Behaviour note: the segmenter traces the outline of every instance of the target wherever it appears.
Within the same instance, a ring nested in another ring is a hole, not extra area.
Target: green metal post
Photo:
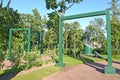
[[[30,51],[31,41],[30,36],[31,38],[31,29],[29,27],[28,34],[28,54]]]
[[[40,51],[41,49],[41,55],[43,52],[43,30],[41,30],[41,39],[40,37],[41,45],[40,49],[41,47]]]
[[[112,66],[112,52],[111,39],[111,34],[110,21],[110,15],[109,11],[106,11],[106,21],[107,35],[107,50],[108,60],[108,64],[105,68],[105,73],[108,74],[115,74],[116,73],[116,69],[113,67]]]
[[[38,32],[38,49],[41,53],[41,46],[40,43],[41,45],[40,40],[40,32]]]
[[[8,60],[11,60],[12,58],[12,30],[10,28],[9,33],[9,49],[8,53],[9,55],[8,56]]]
[[[63,67],[66,65],[63,63],[63,57],[62,50],[63,52],[62,45],[62,41],[63,43],[62,36],[62,21],[63,20],[59,19],[59,46],[58,57],[59,55],[58,64],[57,62],[56,66]]]
[[[22,42],[22,52],[26,51],[25,50],[25,34],[23,32],[22,39],[23,39]]]

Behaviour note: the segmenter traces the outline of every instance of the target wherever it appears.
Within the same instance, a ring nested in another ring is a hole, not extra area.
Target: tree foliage
[[[105,34],[106,30],[105,23],[103,19],[101,18],[93,18],[95,19],[90,21],[90,25],[87,26],[85,31],[84,35],[88,44],[95,42],[103,44],[102,45],[102,47],[106,47],[106,43],[105,45],[106,41],[105,39],[107,38],[105,38],[106,32]]]
[[[56,1],[58,0],[45,0],[46,4],[46,8],[49,9],[51,9],[57,12],[62,16],[64,16],[64,15],[66,11],[67,10],[72,6],[77,3],[79,3],[83,1],[84,0],[64,0],[58,1],[60,0]]]
[[[119,1],[117,0],[112,0],[111,3],[111,7],[110,8],[112,12],[111,15],[112,13],[111,25],[112,39],[112,44],[113,48],[118,49],[120,48],[120,37],[119,39],[120,35],[119,37],[120,32],[119,28],[120,30],[120,19],[119,21],[120,14]]]
[[[8,47],[9,33],[9,29],[13,27],[18,27],[18,23],[20,19],[20,14],[16,11],[18,10],[14,10],[14,9],[9,7],[9,5],[11,1],[12,0],[9,0],[6,6],[4,8],[2,4],[3,4],[3,0],[1,0],[0,9],[0,24],[1,22],[0,27],[0,38],[1,36],[0,41],[0,48],[6,50]],[[3,35],[5,36],[2,36]]]

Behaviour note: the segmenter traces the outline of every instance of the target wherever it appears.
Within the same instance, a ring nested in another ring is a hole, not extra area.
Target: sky
[[[111,6],[107,3],[111,2],[111,0],[82,0],[84,1],[79,4],[74,5],[69,9],[67,10],[65,15],[82,14],[81,13],[91,12],[96,11],[105,10],[105,9],[110,7]],[[53,10],[47,10],[46,8],[45,1],[43,0],[12,0],[11,5],[10,3],[10,7],[14,8],[14,10],[18,10],[18,12],[23,13],[31,13],[34,8],[38,9],[38,10],[42,16],[47,15],[47,13],[51,12]],[[4,0],[4,6],[6,4],[8,0]],[[61,0],[57,0],[59,1]]]
[[[84,1],[79,4],[76,4],[71,7],[71,8],[66,11],[65,16],[79,14],[91,12],[104,10],[110,7],[110,4],[107,4],[112,1],[110,0],[82,0]],[[27,13],[25,14],[30,13],[32,13],[32,9],[36,8],[39,12],[42,17],[47,16],[47,12],[48,13],[52,12],[52,10],[47,10],[46,8],[45,1],[43,0],[12,0],[12,3],[11,1],[10,8],[11,6],[14,10],[18,10],[19,13]],[[91,21],[88,21],[93,19],[91,18],[86,18],[78,20],[81,21],[81,25],[84,26],[89,25],[87,24]],[[9,0],[4,0],[4,6],[8,1]],[[59,1],[61,0],[57,0]]]

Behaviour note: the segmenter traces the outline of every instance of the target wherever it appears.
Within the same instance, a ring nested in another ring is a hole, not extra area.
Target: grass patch
[[[84,63],[85,62],[93,62],[102,61],[104,59],[94,57],[92,56],[85,55],[81,55],[81,58],[76,58],[78,59],[65,55],[63,58],[63,60],[67,67],[68,66],[72,66]]]
[[[113,58],[113,60],[120,60],[120,55],[114,55]]]
[[[120,60],[120,55],[112,55],[112,60]],[[106,59],[107,59],[107,55],[103,55]]]
[[[0,70],[0,75],[4,74],[4,70]]]
[[[63,60],[67,67],[68,66],[72,66],[80,64],[84,63],[81,61],[82,60],[76,59],[67,55],[64,55]]]
[[[61,70],[61,68],[53,66],[50,66],[36,71],[34,71],[25,75],[17,76],[11,79],[12,80],[41,80],[45,77],[56,72]]]
[[[104,59],[96,57],[89,55],[82,55],[83,59],[87,62],[94,62],[103,61]],[[103,55],[103,57],[104,57],[104,56]]]

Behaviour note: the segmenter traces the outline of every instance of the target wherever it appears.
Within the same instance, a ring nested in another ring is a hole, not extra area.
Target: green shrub
[[[25,52],[24,53],[17,51],[13,51],[12,56],[11,63],[12,61],[13,67],[13,68],[22,69],[28,69],[35,66],[41,66],[42,65],[40,59],[40,55],[39,51],[34,51],[29,53]]]
[[[48,57],[52,57],[51,58],[47,63],[52,62],[57,62],[58,54],[56,53],[58,53],[57,49],[53,49],[55,50],[47,50],[40,56],[42,57],[46,57],[44,56]]]
[[[22,54],[22,53],[16,50],[17,51],[13,51],[11,56],[12,56],[11,62],[12,62],[14,68],[20,68],[21,66],[20,65],[20,61]]]
[[[0,51],[0,62],[2,62],[3,61],[5,57],[2,51]]]
[[[68,49],[63,49],[63,54],[66,55],[68,54]]]
[[[120,55],[120,49],[115,48],[113,49],[112,50],[112,54],[115,55]]]
[[[43,65],[42,64],[40,58],[40,54],[37,52],[31,52],[29,53],[24,53],[22,57],[22,58],[24,62],[25,63],[21,66],[24,66],[24,69],[28,69],[32,67],[39,66]]]
[[[5,58],[4,54],[3,54],[1,50],[0,55],[0,70],[3,66],[3,64],[1,63]]]
[[[80,55],[80,51],[77,47],[76,49],[64,49],[63,52],[66,56],[66,53],[68,55],[76,58],[78,55],[79,53]]]
[[[107,53],[107,49],[105,48],[97,48],[99,49],[95,49],[93,50],[103,55],[106,55]]]

